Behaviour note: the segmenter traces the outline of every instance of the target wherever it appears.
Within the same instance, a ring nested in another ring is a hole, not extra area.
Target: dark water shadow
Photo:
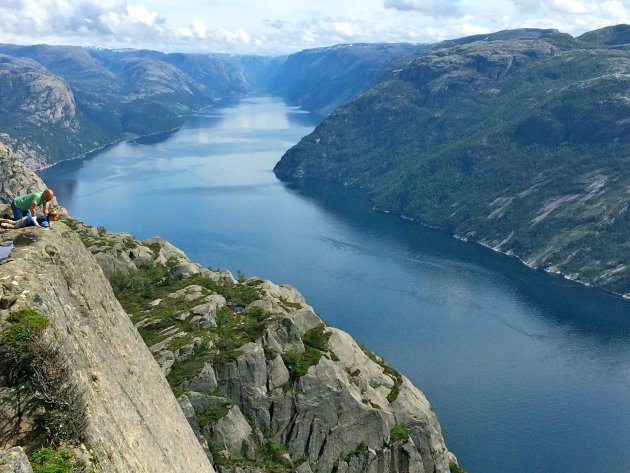
[[[409,255],[424,255],[473,264],[497,273],[514,288],[519,297],[524,298],[544,316],[568,327],[583,337],[592,337],[603,344],[618,340],[630,340],[630,301],[599,288],[589,287],[566,279],[560,276],[529,268],[516,258],[495,252],[478,244],[460,241],[444,231],[426,227],[416,222],[405,220],[397,216],[375,211],[363,197],[343,187],[319,181],[308,181],[299,184],[284,182],[285,187],[291,192],[314,202],[324,210],[336,217],[384,238],[393,238],[402,242]]]
[[[167,141],[175,135],[179,130],[179,128],[171,130],[157,133],[128,140],[129,143],[133,145],[151,145],[163,143]]]

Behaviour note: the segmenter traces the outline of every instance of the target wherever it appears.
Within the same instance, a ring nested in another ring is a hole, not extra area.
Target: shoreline
[[[83,159],[85,159],[90,156],[98,153],[110,147],[122,142],[136,140],[150,137],[165,133],[172,133],[177,131],[182,128],[183,124],[172,129],[159,131],[144,135],[140,135],[126,138],[120,138],[90,150],[80,155],[64,159],[33,170],[36,173],[50,168],[65,162]]]
[[[543,268],[534,266],[527,263],[518,255],[497,249],[482,241],[476,240],[472,240],[460,235],[454,234],[443,228],[430,225],[405,215],[397,215],[398,218],[415,223],[427,228],[444,232],[450,235],[450,237],[468,244],[475,244],[507,257],[514,258],[520,262],[524,266],[534,271],[541,271],[550,276],[558,276],[564,279],[581,285],[590,289],[595,289],[603,291],[609,295],[621,298],[622,300],[630,302],[630,293],[626,294],[622,294],[577,278],[572,277],[559,271],[553,271]],[[373,205],[372,210],[390,215],[394,215],[391,211],[380,209]]]

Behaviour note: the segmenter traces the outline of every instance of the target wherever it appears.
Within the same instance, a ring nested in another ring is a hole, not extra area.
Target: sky
[[[170,52],[205,52],[239,54],[278,55],[342,43],[379,42],[429,43],[471,35],[524,27],[557,29],[575,36],[602,27],[622,23],[630,23],[630,0],[327,0],[4,0],[0,0],[0,43],[35,44],[39,43],[120,48],[144,48]]]

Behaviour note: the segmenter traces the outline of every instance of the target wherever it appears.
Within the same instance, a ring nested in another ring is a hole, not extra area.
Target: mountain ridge
[[[629,55],[623,49],[603,47],[551,31],[532,37],[490,41],[475,41],[453,46],[428,48],[424,53],[394,61],[379,77],[379,83],[339,109],[286,154],[274,170],[281,179],[322,179],[353,187],[369,197],[376,207],[434,226],[508,254],[517,255],[530,266],[564,274],[568,277],[622,294],[630,294],[630,274],[627,215],[627,145],[630,135],[626,120]]]

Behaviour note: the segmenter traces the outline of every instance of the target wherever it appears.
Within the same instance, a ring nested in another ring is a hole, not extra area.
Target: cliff
[[[20,308],[35,309],[47,326],[43,336],[55,346],[84,407],[83,445],[69,445],[73,453],[63,454],[68,458],[82,458],[87,472],[212,472],[214,467],[221,472],[418,472],[448,473],[452,459],[445,446],[437,419],[424,395],[405,378],[376,355],[358,346],[348,334],[325,325],[295,289],[254,278],[235,280],[228,271],[214,271],[192,263],[181,251],[157,237],[140,243],[125,233],[111,233],[67,218],[46,230],[30,229],[3,231],[1,241],[13,241],[13,250],[0,261],[0,355]],[[6,421],[0,429],[4,448],[23,446],[30,454],[41,445],[41,437],[32,435],[45,409],[20,415],[10,401],[20,390],[6,373],[0,385],[0,408]],[[0,461],[24,465],[22,450],[13,449],[0,456]],[[45,344],[38,344],[32,349],[39,354]],[[11,181],[1,174],[0,181]]]

